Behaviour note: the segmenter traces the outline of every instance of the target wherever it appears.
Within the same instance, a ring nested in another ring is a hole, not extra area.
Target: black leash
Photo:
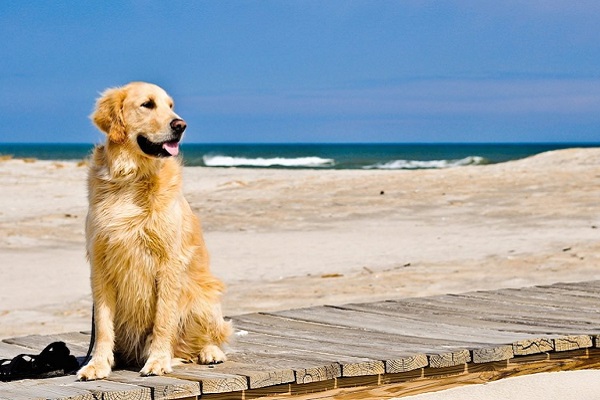
[[[71,354],[64,342],[55,342],[48,345],[39,355],[21,354],[11,359],[6,359],[0,360],[0,381],[7,381],[37,378],[46,378],[66,375],[74,372],[80,367],[76,357]]]
[[[91,358],[91,353],[92,353],[95,341],[95,305],[93,305],[92,310],[91,336],[90,341],[88,348],[87,353],[80,365],[80,367],[82,367],[88,363]]]
[[[92,309],[92,326],[90,342],[86,356],[80,364],[75,356],[71,355],[70,351],[64,342],[60,341],[49,344],[41,353],[36,355],[26,354],[20,354],[11,359],[0,359],[0,381],[8,381],[26,379],[47,378],[73,374],[81,367],[85,365],[89,362],[94,345],[95,335],[94,306]]]

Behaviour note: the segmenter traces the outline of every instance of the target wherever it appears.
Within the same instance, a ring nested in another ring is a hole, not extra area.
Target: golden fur
[[[78,378],[84,380],[100,379],[108,376],[116,359],[127,364],[143,365],[141,375],[159,375],[170,372],[173,358],[209,363],[225,361],[225,355],[221,348],[231,333],[231,324],[223,320],[220,305],[220,296],[224,289],[223,284],[210,273],[208,255],[203,239],[199,221],[183,196],[180,161],[168,153],[177,153],[179,137],[174,136],[175,124],[182,134],[186,124],[172,111],[173,101],[162,88],[148,83],[134,82],[122,87],[110,89],[103,93],[92,116],[94,123],[108,136],[105,145],[97,146],[93,153],[88,177],[89,209],[86,225],[87,252],[91,268],[92,291],[95,308],[96,339],[93,356],[90,362],[78,372]],[[148,154],[140,142],[149,143],[158,154]]]

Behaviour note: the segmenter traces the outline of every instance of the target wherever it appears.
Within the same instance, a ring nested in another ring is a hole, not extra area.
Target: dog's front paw
[[[171,356],[153,356],[151,355],[140,372],[140,374],[144,376],[157,375],[163,375],[172,372],[171,361]]]
[[[204,364],[216,364],[224,362],[227,358],[223,351],[219,347],[215,345],[206,345],[200,352],[198,359],[199,363]]]
[[[111,371],[111,366],[108,360],[97,361],[97,359],[92,359],[88,364],[80,369],[77,373],[77,379],[83,381],[87,381],[101,379],[108,377]]]

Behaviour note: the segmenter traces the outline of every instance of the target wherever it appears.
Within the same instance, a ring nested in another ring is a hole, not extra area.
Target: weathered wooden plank
[[[399,315],[392,318],[382,319],[381,315],[347,309],[343,307],[315,307],[308,309],[301,309],[278,312],[273,314],[295,319],[360,329],[367,331],[382,332],[397,335],[436,339],[449,339],[449,332],[453,332],[451,336],[454,341],[469,343],[465,348],[476,346],[485,343],[507,343],[518,339],[514,333],[504,332],[498,330],[482,329],[476,326],[464,326],[456,321],[444,322],[440,321],[441,318],[419,319],[413,316]]]
[[[521,290],[509,289],[503,289],[495,291],[480,291],[466,293],[471,297],[477,297],[498,299],[500,301],[509,301],[515,304],[545,304],[568,310],[572,310],[590,307],[594,309],[600,296],[593,292],[589,292],[584,290],[570,290],[559,287],[554,287],[551,289],[541,290],[535,288],[526,288]],[[565,298],[576,299],[575,305],[571,302],[564,302]]]
[[[512,289],[504,289],[497,291],[489,291],[471,292],[438,296],[434,298],[420,298],[434,300],[439,303],[461,301],[471,303],[475,301],[482,304],[486,303],[486,298],[492,295],[496,297],[493,301],[499,306],[510,306],[516,304],[525,307],[531,305],[539,307],[561,308],[563,307],[567,309],[570,307],[570,303],[564,301],[565,298],[570,298],[576,300],[579,307],[597,307],[592,298],[574,295],[566,291],[562,291],[555,288],[543,290],[535,287],[516,290]],[[543,302],[538,301],[543,299]]]
[[[520,308],[517,311],[515,305],[502,306],[494,303],[486,304],[467,304],[458,299],[452,299],[433,303],[428,299],[415,299],[415,302],[422,302],[421,307],[432,308],[432,314],[438,315],[443,322],[451,323],[451,317],[460,320],[461,325],[466,325],[472,327],[479,327],[498,331],[518,333],[521,338],[523,333],[538,334],[553,331],[557,334],[561,334],[573,331],[573,325],[580,330],[590,329],[592,325],[589,321],[583,321],[572,314],[552,314],[552,309],[541,309],[531,310]]]
[[[391,341],[385,345],[389,351],[376,346],[370,346],[371,343],[359,342],[338,342],[328,341],[324,334],[322,333],[298,330],[294,336],[293,331],[284,332],[281,330],[269,334],[265,329],[264,333],[257,332],[258,330],[250,330],[246,336],[238,339],[238,342],[263,344],[270,345],[275,345],[303,351],[338,355],[345,355],[360,358],[367,358],[372,359],[393,354],[392,345]],[[251,329],[250,327],[244,326],[245,329]],[[319,337],[323,339],[319,341]]]
[[[472,336],[466,340],[461,341],[469,347],[494,343],[503,344],[521,338],[526,334],[535,335],[530,326],[521,324],[516,321],[504,321],[500,324],[498,320],[493,320],[489,313],[480,315],[484,310],[459,310],[451,307],[441,306],[433,301],[425,304],[419,304],[415,301],[409,303],[388,301],[375,303],[343,305],[344,308],[353,309],[389,316],[395,320],[399,318],[413,320],[417,327],[423,321],[432,321],[437,327],[446,326],[446,332],[454,332],[451,336],[447,335],[448,339],[438,339],[442,341],[456,340],[454,333],[459,326],[465,333],[471,332]],[[505,316],[505,320],[510,319]]]
[[[17,345],[32,350],[27,352],[31,354],[41,351],[48,345],[52,342],[48,336],[38,335],[30,335],[22,337],[2,339],[4,343]]]
[[[423,335],[411,336],[372,331],[345,326],[339,326],[327,324],[322,324],[288,318],[276,315],[260,313],[262,314],[250,314],[232,318],[235,324],[240,329],[252,332],[268,334],[274,336],[297,338],[300,337],[317,341],[323,344],[323,348],[332,344],[353,345],[353,355],[359,355],[360,347],[384,349],[388,351],[413,353],[419,351],[431,351],[443,346],[465,347],[473,344],[472,340],[468,342],[455,340],[451,338],[440,339],[423,337]]]
[[[238,343],[267,346],[274,351],[278,349],[288,357],[295,353],[297,357],[307,360],[312,359],[319,363],[316,365],[330,364],[334,362],[340,363],[342,370],[342,376],[358,376],[355,374],[376,375],[385,372],[385,365],[383,361],[372,357],[351,356],[352,352],[348,348],[343,351],[339,347],[332,350],[327,348],[323,348],[316,342],[307,340],[288,338],[283,339],[278,337],[254,333],[238,339]]]
[[[558,283],[550,285],[550,286],[561,285],[571,285],[575,287],[594,287],[600,289],[600,280],[586,280],[584,281],[558,282]]]
[[[15,344],[11,344],[4,342],[0,342],[0,359],[9,359],[14,357],[20,354],[27,354],[32,352],[31,349],[19,346]]]
[[[501,301],[505,303],[512,304],[516,312],[531,306],[546,307],[550,308],[550,313],[596,313],[600,310],[599,301],[600,299],[595,296],[571,293],[565,290],[561,290],[554,288],[542,291],[537,288],[530,288],[520,291],[509,289],[499,291],[478,293],[472,294],[480,298],[486,297],[493,301],[494,300]]]
[[[563,316],[572,316],[574,312],[578,314],[600,311],[600,307],[598,304],[598,299],[589,299],[577,298],[577,307],[573,308],[568,305],[573,303],[566,302],[565,296],[558,296],[554,299],[556,303],[552,302],[548,296],[539,296],[535,297],[530,292],[528,297],[520,297],[520,302],[515,296],[506,297],[501,301],[495,296],[482,295],[478,293],[464,293],[466,294],[449,295],[443,300],[468,305],[475,303],[477,308],[487,308],[499,312],[507,312],[511,314],[524,315],[538,315],[541,313],[548,313],[552,315]],[[596,321],[600,320],[596,315],[581,315],[587,317],[591,317],[590,321]],[[533,299],[540,300],[545,300],[545,303],[538,301],[534,302]],[[527,293],[521,293],[522,296]]]
[[[116,382],[130,384],[138,386],[150,388],[152,392],[152,399],[156,400],[179,399],[189,397],[195,397],[200,395],[200,384],[196,381],[183,380],[174,378],[170,376],[157,376],[143,377],[137,372],[125,370],[116,370],[111,373],[107,380]]]
[[[278,385],[295,381],[295,374],[294,370],[295,364],[287,361],[287,366],[281,367],[282,361],[278,357],[273,357],[274,365],[266,364],[262,366],[258,365],[246,364],[239,361],[239,358],[231,357],[226,363],[214,366],[211,370],[216,374],[220,374],[240,377],[238,384],[247,386],[250,389]],[[222,383],[215,379],[209,381],[203,380],[203,393],[215,393],[222,387]],[[187,374],[188,379],[192,379],[192,375],[198,375],[190,365]],[[258,359],[265,362],[269,361],[265,359]],[[217,385],[217,389],[211,388]]]
[[[174,368],[172,373],[168,376],[179,379],[200,382],[201,392],[202,394],[231,392],[244,390],[248,389],[248,384],[246,376],[227,374],[213,371],[207,366],[202,366],[195,364],[184,364]]]
[[[59,377],[40,380],[24,380],[5,383],[0,384],[0,399],[5,400],[57,399],[82,400],[95,400],[96,398],[92,392],[81,387],[69,386],[74,381],[73,377]]]
[[[282,338],[252,333],[242,339],[245,341],[274,345],[275,343],[283,347],[288,346],[306,351],[316,351],[320,353],[338,354],[349,355],[353,354],[359,357],[361,350],[357,345],[345,346],[332,345],[331,343],[326,343],[304,340],[300,340],[288,337]],[[366,351],[369,358],[382,359],[385,363],[387,369],[394,372],[402,372],[411,366],[418,368],[428,365],[424,355],[408,355],[404,354],[400,357],[394,355],[390,347],[386,345],[387,349],[382,349],[375,347],[368,347],[362,351]],[[383,373],[381,363],[377,361],[365,361],[357,363],[345,363],[340,360],[344,376],[372,375]],[[441,367],[446,366],[455,365],[455,363],[465,363],[470,357],[469,351],[465,349],[460,349],[454,352],[444,352],[443,355],[435,354],[430,355],[429,360],[433,360],[434,365]]]
[[[433,368],[437,368],[452,367],[459,365],[465,364],[471,361],[471,353],[467,350],[463,350],[463,351],[443,353],[429,356],[429,366]]]
[[[46,336],[42,335],[32,335],[16,338],[5,339],[2,341],[9,344],[13,344],[34,350],[29,353],[38,353],[48,346],[51,343],[59,341],[65,341],[72,355],[85,355],[88,349],[87,344],[82,345],[80,340],[78,343],[69,343],[64,340],[66,338],[74,338],[81,335],[75,332],[70,334],[54,335],[50,335]]]
[[[554,343],[552,339],[546,338],[541,338],[537,339],[530,339],[518,341],[512,344],[514,356],[521,356],[549,352],[554,350]]]
[[[277,346],[281,348],[300,351],[304,353],[309,352],[317,354],[329,355],[328,359],[337,359],[343,363],[352,363],[356,361],[360,364],[364,361],[373,361],[402,360],[415,355],[423,350],[415,345],[412,351],[406,350],[396,350],[394,343],[398,342],[391,337],[389,343],[379,344],[371,342],[367,342],[360,344],[351,342],[347,343],[340,343],[330,342],[324,339],[320,341],[315,337],[308,337],[300,331],[294,336],[275,336],[261,333],[251,332],[243,338],[239,339],[239,343],[251,343],[264,345]],[[322,334],[321,338],[326,338]],[[344,359],[339,357],[344,355]],[[349,361],[348,357],[353,357]]]
[[[276,355],[269,357],[258,355],[250,355],[237,352],[228,354],[228,362],[213,366],[213,371],[219,373],[242,376],[246,379],[248,388],[252,389],[256,388],[276,385],[293,382],[295,381],[296,377],[295,369],[305,371],[301,363],[288,360]]]
[[[499,345],[501,346],[487,347],[472,350],[473,363],[486,363],[498,361],[506,360],[510,359],[514,357],[514,351],[512,345]]]
[[[554,339],[554,349],[559,352],[564,351],[576,350],[580,349],[589,348],[593,346],[592,337],[587,335],[578,335],[576,336],[570,336],[562,337]]]
[[[76,382],[66,385],[66,386],[75,387],[90,391],[94,396],[94,398],[105,400],[133,399],[138,400],[151,400],[152,398],[150,388],[126,384],[104,380],[100,380],[96,381]]]
[[[297,382],[297,383],[333,379],[341,376],[341,365],[337,362],[345,358],[330,357],[306,352],[297,352],[281,347],[238,342],[233,352],[229,354],[229,362],[215,366],[215,369],[227,372],[232,371],[248,376],[250,388],[265,387],[263,375],[276,369],[285,372],[285,380],[281,379],[280,383]],[[362,361],[356,357],[349,361]]]
[[[563,289],[570,292],[584,292],[589,293],[593,295],[600,296],[600,280],[595,280],[591,281],[565,282],[558,282],[548,286],[548,287],[552,288],[556,288]],[[543,287],[544,286],[538,286]]]
[[[535,320],[543,316],[552,320],[573,322],[581,324],[597,323],[600,319],[595,316],[584,316],[575,310],[562,310],[553,305],[533,304],[526,305],[521,303],[517,306],[509,300],[499,301],[495,299],[473,298],[468,294],[463,295],[449,295],[435,300],[427,298],[415,299],[410,303],[415,303],[445,311],[460,313],[473,316],[483,320],[505,319],[509,315],[513,320],[528,319]]]
[[[263,344],[261,341],[246,341],[238,340],[235,344],[235,346],[229,354],[231,360],[238,362],[254,365],[272,365],[281,368],[289,367],[290,361],[314,364],[314,362],[330,362],[334,359],[338,359],[337,355],[326,354],[310,351],[303,351],[286,345],[273,342]],[[364,358],[349,356],[340,356],[339,360],[347,360],[350,362],[363,361]],[[224,367],[225,363],[216,367]],[[281,359],[281,364],[276,361]]]
[[[599,294],[600,286],[596,286],[598,281],[591,281],[589,282],[581,281],[573,284],[561,283],[557,283],[550,285],[544,285],[534,286],[526,289],[534,291],[545,292],[551,295],[557,294],[560,295],[575,296],[589,298],[600,298]]]
[[[504,309],[496,308],[496,313],[504,313],[512,315],[522,315],[526,313],[536,315],[549,313],[557,316],[561,316],[561,319],[572,319],[574,315],[577,317],[584,314],[595,314],[599,312],[598,303],[586,308],[583,304],[575,302],[566,303],[564,298],[555,300],[554,302],[549,302],[547,298],[529,296],[519,297],[511,295],[509,296],[498,291],[492,292],[483,292],[469,293],[469,298],[473,298],[475,302],[482,298],[492,303],[506,305]],[[593,315],[587,321],[592,321],[598,317]],[[543,307],[542,310],[533,308],[535,307]]]
[[[233,317],[232,319],[236,327],[247,331],[266,334],[283,337],[296,337],[300,336],[304,338],[323,341],[326,343],[358,344],[367,343],[371,344],[376,343],[389,347],[391,342],[397,341],[398,336],[384,333],[374,332],[370,332],[360,329],[355,329],[348,327],[314,323],[293,319],[271,314],[257,313]],[[443,340],[438,340],[438,344],[447,343]],[[419,340],[416,338],[407,338],[408,340]]]
[[[426,367],[429,365],[429,361],[428,357],[424,354],[417,354],[417,355],[400,359],[386,360],[385,363],[386,373],[390,374],[399,373],[403,373],[414,370]]]
[[[349,377],[368,376],[379,375],[385,373],[385,366],[384,362],[380,361],[366,361],[361,363],[345,364],[341,364],[343,377]]]
[[[516,292],[522,290],[529,292],[550,293],[555,290],[559,290],[574,294],[574,295],[581,294],[588,295],[585,293],[593,293],[598,290],[599,286],[595,286],[598,282],[598,280],[594,281],[582,281],[570,283],[555,283],[548,285],[539,285],[517,288],[513,288],[499,289],[503,291],[507,291]]]
[[[444,299],[423,298],[411,299],[409,304],[411,308],[420,308],[422,318],[424,314],[438,315],[438,319],[447,323],[451,323],[450,317],[461,318],[461,324],[467,324],[472,327],[480,326],[485,327],[495,324],[502,327],[502,331],[509,330],[515,333],[542,333],[552,331],[557,334],[566,334],[571,333],[575,330],[581,333],[592,332],[599,321],[595,322],[596,318],[582,317],[578,314],[560,314],[556,311],[553,315],[551,309],[541,309],[528,314],[518,307],[513,307],[506,306],[503,311],[502,306],[491,303],[485,308],[481,303],[476,307],[461,300],[447,295]]]
[[[295,384],[305,384],[326,381],[342,376],[342,367],[338,362],[332,363],[322,366],[310,367],[306,366],[300,370],[296,370],[295,378],[296,377]]]

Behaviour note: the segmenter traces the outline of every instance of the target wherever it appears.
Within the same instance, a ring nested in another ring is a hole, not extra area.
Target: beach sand
[[[569,149],[541,154],[527,159],[493,165],[419,171],[223,169],[186,167],[184,171],[184,192],[193,209],[200,215],[211,257],[213,272],[229,285],[223,304],[227,315],[327,304],[367,301],[584,280],[600,279],[600,149]],[[89,329],[91,314],[89,271],[84,252],[84,223],[86,211],[86,168],[74,162],[0,160],[0,321],[0,338],[40,333],[45,334]]]

